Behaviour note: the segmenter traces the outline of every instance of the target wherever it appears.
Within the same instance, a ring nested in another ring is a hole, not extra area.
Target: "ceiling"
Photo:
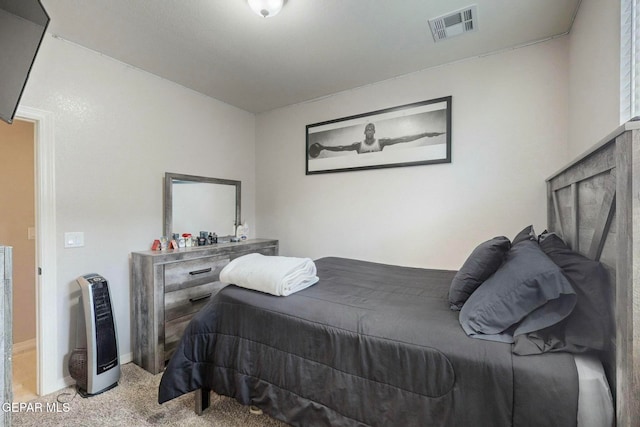
[[[245,0],[40,0],[51,18],[48,31],[59,37],[111,57],[247,111],[257,113],[310,100],[451,62],[527,44],[566,34],[570,29],[581,0],[287,0],[280,14],[266,19],[253,13]],[[435,43],[431,34],[427,20],[474,4],[477,5],[477,30]]]

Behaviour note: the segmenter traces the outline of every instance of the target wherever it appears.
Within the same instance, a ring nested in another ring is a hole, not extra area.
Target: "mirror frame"
[[[230,185],[235,186],[236,205],[235,218],[235,224],[238,225],[241,221],[241,181],[215,178],[166,172],[165,177],[163,198],[164,208],[164,224],[163,235],[170,239],[172,235],[172,223],[173,215],[172,208],[173,190],[172,188],[173,182],[177,180],[215,184]]]

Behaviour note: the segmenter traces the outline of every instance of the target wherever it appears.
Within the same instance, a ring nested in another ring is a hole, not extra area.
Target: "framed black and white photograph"
[[[412,166],[451,162],[451,107],[452,97],[450,96],[390,108],[323,122],[306,125],[306,175],[325,173],[406,166]]]

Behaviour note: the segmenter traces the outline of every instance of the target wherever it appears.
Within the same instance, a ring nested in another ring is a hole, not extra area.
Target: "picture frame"
[[[425,165],[443,163],[451,163],[451,119],[452,97],[447,96],[346,117],[312,124],[306,125],[306,175],[385,168]]]

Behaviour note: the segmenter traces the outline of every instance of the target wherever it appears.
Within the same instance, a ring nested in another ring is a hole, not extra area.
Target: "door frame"
[[[58,323],[56,279],[57,275],[56,262],[55,155],[54,124],[54,117],[53,113],[24,106],[19,106],[16,113],[16,118],[34,123],[35,181],[36,261],[36,337],[37,371],[37,394],[41,396],[57,390],[65,386],[59,384],[55,374],[59,371],[58,361],[57,334]]]

